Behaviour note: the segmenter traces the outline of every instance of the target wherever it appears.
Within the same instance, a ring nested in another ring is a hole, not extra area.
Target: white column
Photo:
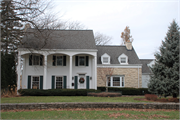
[[[71,88],[72,78],[72,56],[70,56],[69,71],[69,88]]]
[[[90,89],[93,89],[93,85],[94,87],[93,83],[95,79],[94,74],[94,58],[95,57],[91,56],[91,75],[92,79],[90,81]]]
[[[98,57],[94,56],[94,70],[95,74],[94,72],[95,80],[94,78],[95,85],[94,83],[96,91],[97,89],[97,58]]]
[[[19,51],[18,54],[18,64],[17,68],[18,74],[17,87],[17,94],[19,94],[18,91],[20,88],[20,76],[21,70],[20,66],[21,62],[21,56]]]
[[[47,55],[44,55],[44,70],[43,83],[43,89],[47,89],[46,82],[47,84]]]

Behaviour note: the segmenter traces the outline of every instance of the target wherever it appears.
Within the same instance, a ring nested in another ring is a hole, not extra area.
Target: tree
[[[21,24],[19,20],[20,18],[15,14],[17,14],[14,10],[15,7],[12,1],[13,0],[6,1],[8,0],[4,0],[2,1],[1,2],[1,43],[2,51],[6,53],[7,54],[9,52],[15,52],[17,50],[17,46],[19,43],[19,41],[17,40],[21,39],[22,35],[22,25],[23,27],[22,22]]]
[[[2,47],[1,51],[8,53],[9,52],[13,52],[17,51],[17,48],[20,43],[21,43],[21,39],[23,38],[24,33],[23,29],[25,24],[28,23],[29,23],[32,25],[36,26],[36,22],[37,18],[41,16],[45,14],[43,14],[47,8],[49,4],[50,3],[43,0],[2,0],[1,3],[1,33]]]
[[[1,88],[4,89],[8,88],[11,92],[11,90],[15,90],[16,84],[16,67],[14,59],[15,59],[14,53],[7,54],[2,52],[1,55]]]
[[[123,44],[125,44],[127,42],[133,42],[133,39],[131,35],[130,34],[130,30],[128,26],[125,26],[127,27],[123,30],[125,31],[121,33],[122,43]]]
[[[169,95],[172,95],[174,99],[175,98],[178,96],[179,92],[179,44],[180,34],[179,27],[175,21],[174,19],[169,28],[164,41],[162,41],[162,44],[159,49],[159,52],[156,52],[155,55],[156,61],[155,59],[155,64],[151,69],[153,74],[151,77],[149,85],[148,83],[148,88],[150,92],[160,95],[164,95],[165,97]]]
[[[111,41],[112,37],[111,37],[99,32],[95,32],[94,34],[95,44],[98,45],[106,45]],[[61,27],[61,28],[73,30],[82,30],[87,29],[87,27],[78,21],[67,21],[69,22],[64,22],[64,26]]]
[[[107,67],[105,68],[98,68],[98,70],[101,80],[103,80],[104,83],[106,88],[106,92],[108,92],[108,83],[110,79],[110,78],[113,74],[114,68],[111,68]],[[109,79],[108,80],[108,78],[109,78]]]
[[[106,35],[98,32],[97,31],[94,35],[95,43],[97,45],[105,45],[109,43],[111,41],[112,37]]]

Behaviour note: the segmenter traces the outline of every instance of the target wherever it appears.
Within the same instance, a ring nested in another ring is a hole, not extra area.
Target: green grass
[[[142,97],[140,96],[135,96],[131,97],[133,96],[127,97],[100,97],[84,96],[25,96],[21,97],[17,97],[5,98],[1,98],[1,103],[42,103],[59,102],[149,102],[147,101],[142,101],[134,100],[134,98],[143,98],[143,95]]]
[[[4,119],[179,119],[179,111],[158,111],[137,111],[126,110],[120,111],[115,110],[103,111],[100,110],[96,111],[95,110],[89,111],[84,111],[86,110],[80,111],[57,111],[53,110],[55,111],[31,111],[13,112],[2,112],[1,114],[1,118]],[[111,117],[107,114],[121,114],[121,116],[113,117]]]

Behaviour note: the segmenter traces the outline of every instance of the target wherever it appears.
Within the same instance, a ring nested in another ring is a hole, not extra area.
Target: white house
[[[133,47],[132,48],[132,43],[128,43],[124,46],[96,46],[95,43],[93,32],[92,30],[50,30],[46,29],[38,30],[29,28],[27,32],[23,39],[22,45],[19,47],[18,52],[18,89],[20,89],[20,68],[21,58],[23,58],[22,84],[22,89],[97,89],[97,86],[103,86],[107,85],[113,87],[133,87],[137,88],[142,87],[142,64],[135,51]],[[107,83],[109,84],[104,84],[99,71],[109,67],[114,69],[112,76],[108,77],[110,75],[106,74],[107,77]]]

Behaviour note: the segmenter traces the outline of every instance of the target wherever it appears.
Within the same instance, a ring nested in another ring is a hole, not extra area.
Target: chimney
[[[125,43],[127,50],[132,50],[132,42],[128,41]]]
[[[25,33],[27,29],[32,27],[30,25],[28,22],[25,26],[24,31]]]

